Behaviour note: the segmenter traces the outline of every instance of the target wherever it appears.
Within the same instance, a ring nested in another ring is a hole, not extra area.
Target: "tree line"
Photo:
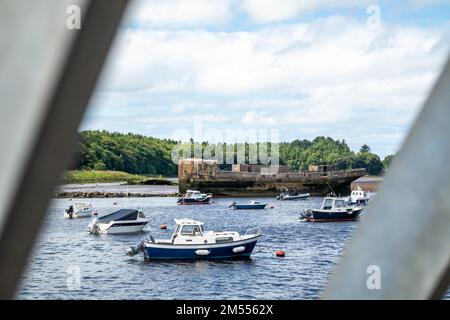
[[[172,152],[179,142],[168,139],[161,139],[130,133],[126,134],[104,131],[84,131],[80,133],[78,146],[76,152],[76,159],[73,170],[107,170],[122,171],[134,174],[141,174],[171,176],[177,175],[177,164],[172,161]],[[379,156],[371,152],[370,147],[363,145],[359,151],[355,153],[348,146],[345,140],[335,140],[329,137],[318,137],[313,140],[306,139],[280,143],[278,152],[280,164],[285,164],[290,166],[295,170],[301,171],[308,170],[309,165],[318,164],[325,164],[333,166],[337,170],[357,168],[365,168],[370,175],[377,175],[387,168],[393,156],[388,156],[382,161]],[[203,150],[216,150],[207,141],[197,145]],[[245,159],[248,160],[251,145],[245,144]],[[268,145],[268,154],[272,153],[270,143]],[[192,143],[192,156],[196,147]],[[237,151],[236,143],[232,150]],[[224,150],[228,147],[223,143]],[[263,147],[258,144],[255,148]]]

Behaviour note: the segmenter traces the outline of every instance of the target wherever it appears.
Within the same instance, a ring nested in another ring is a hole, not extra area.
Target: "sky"
[[[282,141],[329,136],[335,139],[345,139],[351,149],[357,151],[364,143],[382,157],[398,151],[450,52],[450,0],[408,0],[386,1],[344,0],[340,1],[318,0],[135,0],[127,11],[80,130],[106,130],[182,140],[191,138],[218,142],[228,141],[230,132],[245,142],[255,131],[260,140],[277,137]]]

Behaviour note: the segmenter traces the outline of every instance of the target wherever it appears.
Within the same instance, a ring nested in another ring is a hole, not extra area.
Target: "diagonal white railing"
[[[360,226],[352,238],[323,295],[324,299],[417,299],[440,298],[448,288],[450,273],[450,114],[450,58],[425,104],[405,143],[392,165],[383,184]]]

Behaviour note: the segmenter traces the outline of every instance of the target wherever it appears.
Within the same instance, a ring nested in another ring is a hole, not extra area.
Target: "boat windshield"
[[[328,210],[332,208],[332,199],[325,199],[322,206],[322,209]]]
[[[181,230],[181,235],[195,236],[200,235],[201,235],[202,231],[201,226],[197,225],[184,225]]]
[[[191,198],[196,198],[201,197],[201,193],[198,191],[194,191],[190,193],[187,193],[187,196]]]
[[[340,208],[345,207],[346,205],[344,200],[335,200],[335,207]]]
[[[88,203],[75,203],[74,206],[75,209],[78,210],[86,210],[91,208],[92,206]]]

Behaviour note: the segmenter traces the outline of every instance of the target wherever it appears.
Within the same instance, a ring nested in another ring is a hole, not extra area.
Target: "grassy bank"
[[[72,171],[68,171],[63,175],[62,184],[83,183],[100,183],[123,182],[130,184],[155,185],[174,185],[175,183],[162,177],[152,177],[141,175],[131,174],[124,172],[119,171],[95,170],[76,170]]]

